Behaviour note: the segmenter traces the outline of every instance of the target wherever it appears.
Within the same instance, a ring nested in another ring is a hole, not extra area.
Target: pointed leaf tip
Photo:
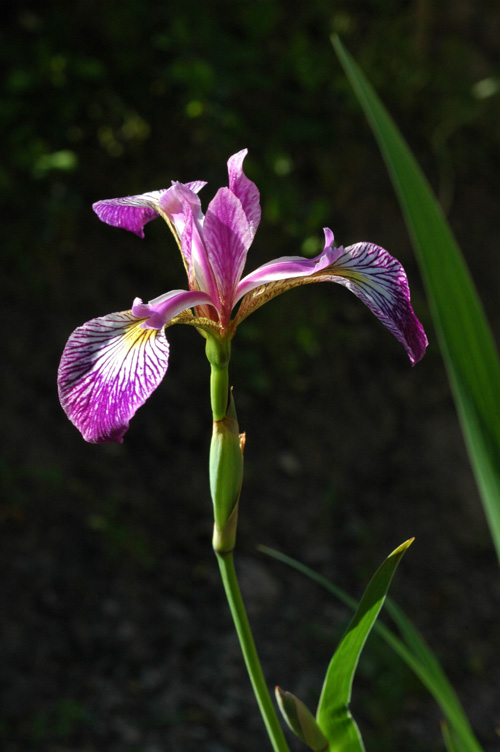
[[[410,538],[404,542],[399,546],[390,554],[388,558],[395,556],[401,555],[405,553],[415,540],[415,536]]]
[[[317,711],[317,720],[321,729],[336,749],[352,752],[364,752],[365,749],[360,731],[350,712],[350,704],[353,682],[359,659],[367,638],[374,625],[383,604],[393,576],[401,558],[413,541],[413,537],[403,543],[388,556],[377,570],[367,587],[355,614],[340,642],[333,656],[327,671]]]

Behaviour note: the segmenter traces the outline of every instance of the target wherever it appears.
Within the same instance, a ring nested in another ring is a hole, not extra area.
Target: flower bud
[[[329,748],[329,743],[320,728],[316,720],[304,703],[291,693],[283,690],[280,687],[276,687],[275,693],[280,710],[287,724],[294,733],[314,752],[328,752]]]
[[[235,540],[238,504],[242,481],[243,469],[243,454],[244,436],[240,437],[232,391],[226,415],[223,419],[214,421],[212,439],[210,451],[210,486],[214,509],[214,549],[220,553],[227,553],[233,549]]]

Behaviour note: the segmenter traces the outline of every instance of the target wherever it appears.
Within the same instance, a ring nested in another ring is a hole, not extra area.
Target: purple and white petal
[[[325,228],[326,247],[322,255],[310,261],[324,263],[328,253],[332,254],[332,261],[321,268],[312,271],[308,274],[293,273],[294,264],[300,272],[301,263],[295,259],[279,259],[261,267],[243,279],[238,288],[238,299],[244,295],[233,325],[238,326],[245,318],[271,299],[294,287],[312,283],[329,281],[343,285],[364,302],[405,348],[413,365],[423,357],[428,343],[423,327],[413,312],[407,278],[402,265],[381,247],[368,243],[359,243],[347,248],[330,248],[333,237],[331,231]],[[279,274],[289,266],[290,273],[285,277]],[[266,276],[266,267],[269,267],[270,276]],[[253,285],[259,278],[261,285]]]
[[[401,264],[381,247],[370,243],[358,243],[344,249],[342,253],[334,263],[314,277],[311,281],[330,281],[343,285],[357,296],[381,321],[404,347],[413,365],[423,357],[428,343],[423,327],[415,315],[410,302],[410,293],[406,274]]]
[[[197,194],[207,183],[208,182],[204,181],[196,180],[198,181],[193,181],[183,184],[192,191]],[[173,185],[175,181],[172,181]]]
[[[218,292],[213,272],[210,265],[203,236],[204,217],[198,196],[183,183],[174,183],[172,189],[163,196],[160,204],[161,210],[173,225],[179,237],[181,244],[181,249],[188,271],[189,288],[194,289],[199,289],[209,294],[213,300],[218,302]]]
[[[238,302],[242,297],[255,288],[272,282],[281,281],[285,282],[283,291],[289,287],[286,283],[292,279],[311,275],[321,271],[335,262],[344,249],[340,248],[333,248],[333,234],[329,228],[325,228],[325,247],[322,253],[311,259],[296,256],[282,257],[266,263],[243,278],[238,285],[234,303]]]
[[[162,190],[154,191],[140,195],[99,201],[94,203],[92,207],[99,219],[109,225],[128,230],[143,238],[144,234],[144,226],[149,222],[159,216],[159,198],[170,189]]]
[[[241,277],[245,264],[248,250],[252,241],[252,234],[244,211],[241,202],[229,188],[221,188],[210,203],[207,210],[204,223],[204,236],[209,262],[214,274],[225,319],[228,320],[230,312],[234,304],[236,289]]]
[[[165,375],[168,365],[169,346],[163,330],[149,330],[141,328],[142,319],[137,319],[129,310],[94,319],[75,330],[70,336],[63,353],[58,373],[58,387],[61,404],[69,418],[82,434],[85,440],[92,443],[121,442],[133,415],[157,387]]]
[[[261,218],[260,195],[257,186],[243,173],[243,162],[249,150],[244,149],[228,159],[229,188],[240,200],[249,225],[253,240]]]
[[[148,320],[142,322],[141,328],[146,329],[161,329],[181,312],[198,305],[215,305],[208,294],[200,291],[191,291],[175,290],[167,293],[154,299],[145,305],[139,297],[135,299],[132,306],[132,314],[138,318]]]
[[[125,229],[130,231],[142,238],[144,237],[144,226],[151,221],[159,216],[161,207],[160,199],[173,189],[169,188],[150,192],[138,195],[99,201],[93,204],[92,208],[100,219],[108,225]],[[202,181],[195,181],[186,185],[196,194],[206,183]]]
[[[171,222],[180,238],[182,237],[186,223],[188,217],[192,215],[201,228],[203,224],[203,213],[201,209],[201,204],[197,193],[204,184],[201,180],[196,183],[184,184],[177,181],[172,181],[172,185],[170,189],[161,195],[159,202],[159,207],[163,215]],[[189,266],[190,258],[185,258]]]

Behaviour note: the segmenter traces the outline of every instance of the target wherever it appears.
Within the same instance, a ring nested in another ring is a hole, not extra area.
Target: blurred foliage
[[[91,279],[99,258],[84,260],[86,240],[98,229],[89,205],[96,199],[165,187],[172,180],[207,179],[204,204],[226,179],[225,164],[228,156],[246,145],[251,153],[246,168],[261,190],[264,219],[251,257],[256,265],[284,253],[316,254],[322,245],[322,226],[332,225],[340,244],[370,237],[384,244],[384,209],[393,199],[366,125],[331,48],[328,35],[338,31],[398,121],[416,128],[404,131],[445,205],[450,206],[461,171],[467,179],[472,165],[483,181],[493,184],[497,175],[491,168],[491,150],[499,146],[500,70],[492,65],[500,41],[498,27],[487,20],[494,5],[484,0],[480,9],[470,0],[450,0],[437,6],[427,0],[404,2],[374,0],[289,2],[282,0],[222,0],[144,5],[137,0],[103,3],[81,0],[70,5],[52,0],[39,7],[29,3],[11,4],[0,32],[0,58],[5,72],[0,100],[0,185],[4,206],[4,261],[10,270],[5,282],[9,299],[17,300],[19,279],[37,313],[49,294],[54,307],[65,299],[64,276],[86,271]],[[123,263],[117,278],[104,287],[80,285],[78,295],[93,294],[97,311],[109,309],[109,285],[120,285],[122,276],[136,277],[138,270]],[[312,334],[303,329],[292,334],[297,341],[294,357],[319,349]],[[296,317],[292,295],[282,314],[303,328],[304,318]],[[147,299],[169,287],[163,284],[134,290]],[[183,280],[180,265],[172,265],[175,287]],[[373,199],[367,198],[361,186],[368,184]],[[361,237],[357,217],[363,217]]]
[[[262,192],[266,224],[279,224],[285,243],[313,254],[322,225],[332,220],[332,196],[338,209],[350,201],[359,174],[366,170],[366,128],[330,48],[329,35],[333,30],[342,36],[396,118],[419,126],[410,137],[415,148],[432,143],[442,195],[448,201],[453,188],[453,172],[473,161],[480,164],[489,158],[485,144],[498,144],[499,72],[489,64],[499,33],[479,9],[469,0],[449,0],[436,7],[427,0],[408,2],[381,0],[286,2],[282,0],[244,0],[148,4],[147,11],[138,0],[102,3],[84,0],[74,3],[47,2],[43,7],[22,3],[9,6],[10,20],[2,25],[0,53],[5,74],[0,105],[1,142],[0,185],[7,204],[9,241],[4,251],[25,272],[32,247],[71,247],[81,229],[82,215],[91,199],[161,187],[174,178],[204,177],[222,179],[225,159],[236,150],[247,145],[256,158],[248,165]],[[31,222],[19,222],[28,211]]]

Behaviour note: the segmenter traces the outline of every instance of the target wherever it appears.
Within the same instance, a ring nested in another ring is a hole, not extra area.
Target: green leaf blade
[[[500,561],[500,361],[482,305],[459,248],[426,179],[399,131],[366,78],[338,38],[334,36],[332,43],[355,93],[369,121],[384,158],[406,220],[421,270],[438,338],[450,381],[464,437],[494,543]]]
[[[428,690],[438,704],[455,736],[455,745],[459,752],[484,752],[475,736],[461,703],[435,655],[409,619],[391,599],[387,598],[385,604],[386,610],[397,625],[404,638],[404,642],[379,621],[374,624],[374,629],[417,676]],[[260,550],[279,561],[295,569],[325,589],[352,610],[356,611],[359,603],[327,579],[299,561],[266,546],[259,546]]]
[[[364,747],[359,730],[349,710],[353,679],[363,647],[381,609],[393,576],[401,558],[413,540],[412,538],[393,551],[379,568],[371,580],[351,621],[328,667],[317,711],[317,722],[330,743],[330,752],[364,752]]]

